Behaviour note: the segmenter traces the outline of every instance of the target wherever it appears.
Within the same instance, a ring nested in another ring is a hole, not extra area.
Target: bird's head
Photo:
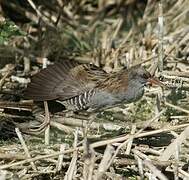
[[[133,79],[134,79],[140,83],[144,85],[157,85],[162,87],[166,86],[156,78],[154,77],[142,66],[136,65],[138,66],[133,66],[131,69],[130,67],[129,74],[132,80]]]

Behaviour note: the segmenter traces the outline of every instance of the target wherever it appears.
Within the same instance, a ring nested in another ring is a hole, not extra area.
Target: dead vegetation
[[[65,1],[61,0],[51,1],[40,1],[2,0],[0,11],[1,30],[0,63],[0,138],[2,139],[0,149],[0,179],[90,179],[159,179],[163,180],[170,179],[189,179],[188,164],[189,159],[188,155],[189,115],[189,27],[188,19],[189,11],[189,1],[185,0],[162,1],[110,0],[89,1],[85,0]],[[169,87],[165,89],[158,87],[147,88],[145,95],[140,101],[134,104],[124,105],[99,113],[98,118],[89,123],[85,116],[60,114],[53,113],[63,108],[52,102],[48,102],[49,110],[45,102],[45,115],[43,104],[35,104],[29,100],[24,100],[23,92],[31,76],[43,67],[55,61],[63,61],[67,59],[73,59],[77,61],[91,63],[103,67],[106,72],[118,71],[125,66],[129,67],[138,64],[142,64],[161,79]],[[44,131],[45,124],[38,128],[44,120],[49,121],[50,117],[50,126]],[[32,132],[28,133],[32,126]],[[14,22],[18,27],[13,26]]]

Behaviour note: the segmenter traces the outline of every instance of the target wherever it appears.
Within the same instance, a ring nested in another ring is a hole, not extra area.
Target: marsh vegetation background
[[[160,1],[152,0],[50,0],[24,0],[1,0],[0,5],[0,140],[0,179],[87,179],[177,179],[189,179],[188,164],[189,143],[187,139],[189,135],[189,23],[189,0]],[[140,101],[110,109],[99,113],[93,122],[89,123],[86,117],[76,115],[70,116],[54,113],[62,110],[62,106],[52,102],[48,103],[50,113],[44,113],[44,105],[23,98],[23,93],[32,76],[45,66],[57,61],[73,60],[85,63],[92,63],[103,68],[107,72],[116,72],[125,67],[130,67],[137,64],[141,64],[160,79],[168,87],[163,89],[159,87],[147,87],[144,96]],[[40,125],[50,115],[50,126],[36,130],[31,133],[30,129]]]

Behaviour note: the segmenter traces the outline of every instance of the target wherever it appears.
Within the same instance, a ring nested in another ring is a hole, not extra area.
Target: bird
[[[125,103],[126,104],[137,101],[143,96],[144,92],[144,87],[149,84],[155,84],[163,87],[163,83],[156,78],[151,75],[143,66],[139,65],[134,66],[130,68],[124,68],[118,72],[108,73],[103,70],[103,69],[92,64],[81,63],[74,61],[69,60],[67,61],[57,62],[53,64],[42,70],[31,78],[31,82],[29,83],[25,92],[25,97],[32,99],[35,101],[45,101],[54,100],[62,104],[69,110],[76,112],[84,110],[89,111],[94,111],[105,108],[113,107],[119,104]]]

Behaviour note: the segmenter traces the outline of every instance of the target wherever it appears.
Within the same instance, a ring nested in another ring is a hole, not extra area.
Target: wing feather
[[[65,61],[61,63],[56,63],[53,65],[48,66],[47,68],[42,70],[38,73],[31,79],[31,83],[29,83],[25,93],[25,96],[36,101],[52,100],[54,99],[65,100],[79,95],[95,87],[99,81],[106,78],[107,77],[107,73],[101,69],[93,65],[87,64],[80,64],[74,61]]]

